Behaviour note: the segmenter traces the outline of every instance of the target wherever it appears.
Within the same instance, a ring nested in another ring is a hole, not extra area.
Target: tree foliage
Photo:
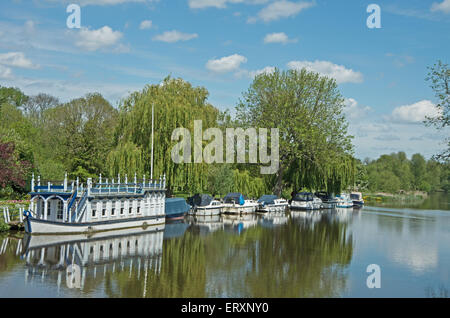
[[[278,194],[282,193],[283,187],[290,186],[297,188],[307,187],[313,189],[323,189],[338,192],[352,182],[355,171],[352,150],[351,138],[347,133],[347,123],[343,112],[344,100],[338,90],[336,81],[304,69],[300,71],[293,70],[285,71],[276,70],[269,74],[265,73],[258,75],[243,96],[237,107],[237,119],[241,125],[262,128],[278,128],[280,132],[280,167],[277,173],[274,191]]]

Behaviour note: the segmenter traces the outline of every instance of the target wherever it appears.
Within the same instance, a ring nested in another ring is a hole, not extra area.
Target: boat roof
[[[260,197],[257,202],[263,202],[267,204],[274,204],[274,200],[278,199],[278,196],[274,195],[264,195]]]
[[[210,195],[206,194],[196,194],[193,196],[188,198],[188,203],[192,206],[208,206],[213,200],[213,199]]]

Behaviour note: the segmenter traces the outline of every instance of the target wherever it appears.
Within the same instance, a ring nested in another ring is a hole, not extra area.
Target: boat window
[[[92,211],[92,217],[95,218],[96,216],[96,211],[94,208]]]
[[[106,209],[102,209],[102,216],[105,217],[106,215]]]
[[[57,219],[62,220],[63,218],[63,203],[60,199],[58,202],[57,209]]]
[[[112,208],[111,211],[111,216],[114,216],[115,214],[115,208]]]

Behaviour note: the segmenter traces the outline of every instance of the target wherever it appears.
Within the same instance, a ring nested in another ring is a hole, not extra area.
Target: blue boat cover
[[[207,206],[211,203],[213,199],[210,195],[205,194],[199,195],[201,194],[197,194],[193,196],[188,198],[188,203],[192,206]]]
[[[225,196],[224,201],[226,203],[237,203],[241,205],[243,205],[245,204],[245,200],[243,195],[240,193],[229,193]]]
[[[180,214],[187,213],[191,207],[191,206],[187,204],[185,199],[183,198],[166,198],[165,201],[165,212],[166,216],[175,215]]]
[[[275,195],[264,195],[258,199],[258,203],[260,203],[264,205],[269,204],[274,204],[275,202],[273,201],[279,198]]]

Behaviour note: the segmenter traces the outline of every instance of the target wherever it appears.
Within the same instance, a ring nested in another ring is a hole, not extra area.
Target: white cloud
[[[75,1],[71,0],[63,0],[63,2],[68,3],[75,3],[81,6],[95,5],[102,6],[113,5],[117,5],[127,3],[147,3],[149,4],[159,2],[159,0],[79,0]],[[49,2],[61,2],[61,0],[46,0]]]
[[[201,9],[205,8],[212,7],[220,9],[226,8],[228,3],[234,4],[236,3],[257,4],[263,4],[268,2],[268,0],[189,0],[188,3],[190,8],[195,9]]]
[[[303,67],[309,71],[313,71],[332,78],[336,79],[338,84],[343,83],[349,82],[354,83],[359,83],[363,82],[363,76],[361,72],[356,72],[341,65],[334,64],[328,61],[319,61],[317,60],[313,62],[309,61],[292,61],[287,64],[288,68],[297,70],[301,70]]]
[[[289,39],[289,37],[283,32],[279,32],[281,33],[271,33],[266,35],[264,39],[264,43],[268,44],[269,43],[280,43],[284,44],[297,42],[299,40],[295,39]]]
[[[139,28],[142,30],[146,29],[150,29],[152,26],[152,21],[150,20],[145,20],[143,21],[142,21]]]
[[[241,64],[247,62],[247,58],[243,56],[236,54],[218,59],[213,60],[209,60],[206,64],[206,68],[211,71],[219,73],[224,73],[232,71],[238,70]]]
[[[304,1],[297,2],[293,2],[285,0],[277,1],[270,4],[258,12],[257,17],[252,17],[248,19],[248,23],[253,23],[260,20],[267,22],[278,20],[282,18],[286,18],[294,16],[301,12],[301,11],[310,8],[316,4],[313,2],[302,2]]]
[[[433,3],[430,10],[433,12],[440,11],[447,14],[450,13],[450,0],[444,0],[443,2],[439,3]]]
[[[0,64],[7,65],[5,66],[17,67],[21,68],[34,69],[39,68],[39,66],[33,64],[30,60],[25,57],[24,53],[20,52],[8,52],[10,53],[6,53],[0,54]]]
[[[367,106],[361,106],[355,99],[351,98],[347,98],[345,101],[345,112],[347,116],[348,119],[352,120],[356,119],[363,118],[371,111],[372,111],[371,107]]]
[[[87,28],[83,28],[79,31],[78,38],[75,44],[79,47],[83,48],[89,51],[95,51],[101,48],[111,47],[116,44],[122,37],[122,33],[118,31],[113,31],[109,26],[105,26],[101,28],[96,30],[90,30]]]
[[[258,70],[253,71],[243,70],[239,70],[239,71],[235,73],[235,76],[240,78],[241,77],[247,77],[252,79],[258,75],[263,74],[270,74],[274,72],[276,67],[268,66]]]
[[[180,41],[187,41],[196,38],[198,38],[198,34],[195,33],[193,34],[184,33],[174,30],[170,31],[167,31],[162,34],[158,35],[153,38],[154,41],[160,41],[170,43],[172,43]]]
[[[431,101],[427,100],[423,100],[416,103],[410,105],[406,105],[400,106],[394,109],[392,113],[388,118],[393,121],[407,123],[421,123],[428,117],[435,117],[439,115],[439,110]]]
[[[11,78],[12,76],[12,70],[10,68],[0,65],[0,78],[6,79],[7,78]]]

